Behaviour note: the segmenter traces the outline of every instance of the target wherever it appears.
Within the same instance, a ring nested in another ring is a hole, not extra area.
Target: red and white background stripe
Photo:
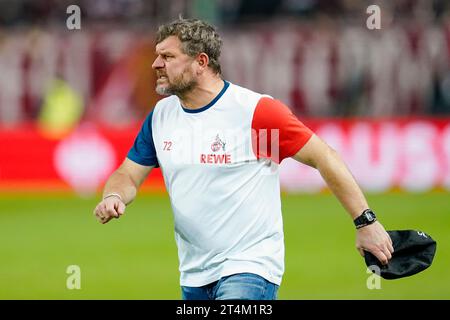
[[[307,121],[317,134],[340,153],[363,189],[367,191],[381,192],[398,188],[408,191],[425,191],[436,188],[444,188],[450,190],[450,119],[418,119],[396,120],[390,119],[374,121],[368,120],[335,120]],[[320,191],[325,185],[318,172],[299,164],[290,158],[282,163],[281,179],[284,189],[294,191]]]
[[[417,118],[415,119],[386,119],[377,121],[360,119],[346,120],[302,120],[314,131],[341,154],[364,191],[381,192],[399,189],[408,191],[421,192],[438,188],[450,190],[450,119]],[[82,193],[88,193],[97,190],[105,181],[109,175],[124,159],[139,129],[139,124],[127,127],[110,129],[93,125],[84,124],[71,134],[62,139],[56,140],[48,138],[32,125],[25,125],[8,129],[0,129],[0,190],[39,190],[72,189]],[[326,187],[318,172],[291,159],[287,159],[282,162],[280,176],[282,187],[285,191],[298,192],[319,192]],[[157,168],[146,181],[144,188],[154,190],[165,190],[161,174]]]

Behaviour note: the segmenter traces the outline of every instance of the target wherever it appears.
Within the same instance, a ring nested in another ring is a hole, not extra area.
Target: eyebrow
[[[158,55],[167,54],[165,55],[169,54],[173,55],[174,53],[170,51],[167,51],[163,50],[158,53],[158,51],[155,51],[155,54]]]

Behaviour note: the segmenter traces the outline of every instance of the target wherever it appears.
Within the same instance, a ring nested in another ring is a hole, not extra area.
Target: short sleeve
[[[127,158],[141,165],[146,166],[150,166],[159,167],[157,159],[156,151],[153,139],[152,130],[152,122],[153,110],[147,117],[144,122],[139,133],[136,138],[133,145],[128,154]]]
[[[309,140],[314,133],[307,127],[292,113],[288,107],[279,101],[268,97],[262,97],[259,101],[254,112],[252,122],[252,145],[253,151],[257,159],[264,158],[268,158],[277,163],[279,163],[284,159],[295,155]]]

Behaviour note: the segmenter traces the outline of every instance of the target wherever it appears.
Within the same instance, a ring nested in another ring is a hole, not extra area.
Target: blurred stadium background
[[[281,171],[286,240],[286,273],[279,294],[279,299],[450,299],[450,53],[450,4],[448,0],[361,1],[357,0],[133,0],[64,1],[50,0],[0,0],[0,299],[180,299],[178,263],[173,231],[172,215],[160,172],[154,170],[137,198],[122,219],[102,226],[92,216],[103,182],[124,158],[144,117],[160,97],[153,91],[155,79],[150,67],[154,57],[154,33],[158,25],[179,16],[203,18],[217,25],[224,39],[222,66],[225,78],[237,84],[272,95],[288,104],[297,115],[342,154],[368,196],[370,203],[387,229],[418,229],[428,233],[439,242],[437,255],[431,268],[413,277],[392,281],[381,281],[381,290],[368,290],[366,283],[369,277],[363,260],[354,248],[354,232],[351,221],[314,170],[285,159]],[[381,8],[381,30],[366,29],[367,7],[374,3]],[[68,30],[66,8],[74,3],[81,8],[81,30]],[[81,290],[68,290],[66,268],[77,264],[81,270]]]

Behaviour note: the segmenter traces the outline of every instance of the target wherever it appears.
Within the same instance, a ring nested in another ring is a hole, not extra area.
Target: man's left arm
[[[364,195],[346,165],[336,151],[329,146],[316,135],[312,135],[308,142],[292,157],[300,162],[317,169],[331,190],[335,195],[349,214],[353,220],[369,207]],[[363,250],[369,251],[379,259],[383,264],[387,264],[393,253],[392,241],[380,222],[376,222],[358,229],[356,236],[356,247],[362,256],[364,256]]]

